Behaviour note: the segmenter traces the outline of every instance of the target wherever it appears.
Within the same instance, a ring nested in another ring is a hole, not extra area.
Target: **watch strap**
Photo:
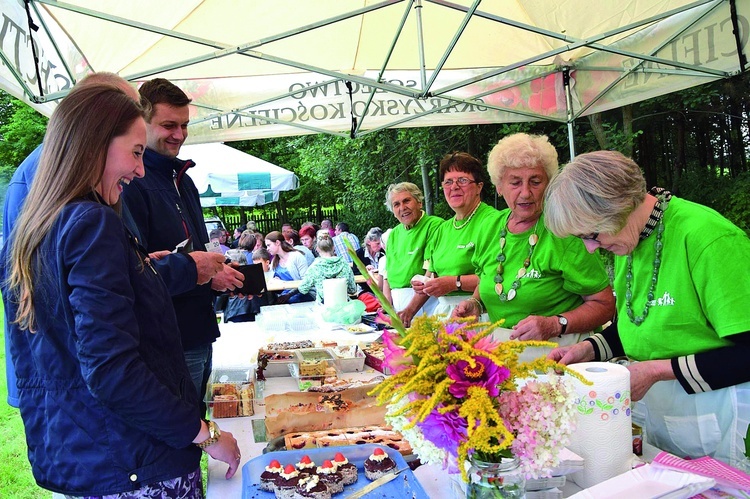
[[[461,289],[462,291],[461,277],[459,274],[456,278],[456,289],[460,291]]]
[[[218,441],[221,434],[218,426],[212,420],[207,422],[209,433],[209,438],[201,442],[196,444],[201,450],[204,450]]]

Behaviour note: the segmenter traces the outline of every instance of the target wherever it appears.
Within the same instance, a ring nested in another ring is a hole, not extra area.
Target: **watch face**
[[[568,322],[566,318],[562,316],[560,316],[558,317],[560,325],[567,325]]]

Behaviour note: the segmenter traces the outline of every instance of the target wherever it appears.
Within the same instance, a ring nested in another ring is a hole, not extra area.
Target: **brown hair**
[[[286,241],[280,231],[273,231],[266,235],[264,239],[274,242],[281,241],[281,249],[286,253],[294,252],[303,253],[296,249]],[[273,258],[272,264],[272,268],[275,269],[278,267],[280,258],[277,253]]]
[[[238,248],[251,252],[255,249],[256,241],[256,236],[252,231],[246,230],[242,232],[242,233],[239,239]]]
[[[181,89],[168,80],[161,78],[156,78],[144,83],[139,89],[140,95],[150,103],[151,108],[146,116],[146,120],[150,123],[153,116],[153,111],[157,104],[165,104],[174,107],[185,107],[192,101]]]
[[[484,171],[483,166],[480,160],[465,152],[454,152],[444,156],[440,162],[439,169],[439,179],[441,183],[446,175],[449,171],[454,171],[463,172],[469,174],[476,183],[484,182]]]
[[[92,196],[99,197],[96,193],[96,187],[103,177],[109,145],[113,139],[126,134],[136,120],[143,117],[143,109],[120,88],[107,84],[90,84],[74,88],[61,102],[52,114],[48,125],[38,169],[13,233],[14,238],[10,253],[8,285],[14,293],[19,306],[15,322],[23,329],[35,330],[33,277],[41,265],[34,256],[63,208],[74,199]]]

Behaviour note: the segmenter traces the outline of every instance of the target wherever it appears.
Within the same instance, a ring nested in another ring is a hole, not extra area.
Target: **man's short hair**
[[[342,232],[349,232],[349,227],[347,223],[343,222],[339,222],[338,224],[337,222],[336,228],[340,230]]]
[[[212,229],[209,234],[209,239],[219,239],[223,234],[223,230],[219,229]]]
[[[153,109],[158,104],[165,104],[175,107],[185,107],[192,101],[181,89],[169,81],[163,78],[156,78],[144,83],[139,89],[140,95],[148,101],[152,107],[151,111],[147,117],[148,122],[153,115]]]

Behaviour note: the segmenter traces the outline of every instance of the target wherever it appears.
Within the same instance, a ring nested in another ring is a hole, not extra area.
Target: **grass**
[[[30,464],[27,457],[27,448],[22,420],[18,409],[12,407],[7,404],[7,385],[5,355],[5,338],[4,331],[0,338],[0,443],[0,498],[27,499],[50,498],[52,493],[37,486],[32,474]],[[207,455],[203,454],[201,461],[204,489],[207,482]],[[0,324],[4,324],[4,308],[0,298]]]
[[[51,493],[38,487],[32,475],[30,466],[27,456],[27,450],[22,421],[18,409],[12,407],[7,404],[7,386],[5,356],[5,339],[3,334],[0,338],[0,443],[0,495],[3,498],[26,499],[47,498],[51,497]],[[0,323],[4,323],[4,309],[0,302]]]

